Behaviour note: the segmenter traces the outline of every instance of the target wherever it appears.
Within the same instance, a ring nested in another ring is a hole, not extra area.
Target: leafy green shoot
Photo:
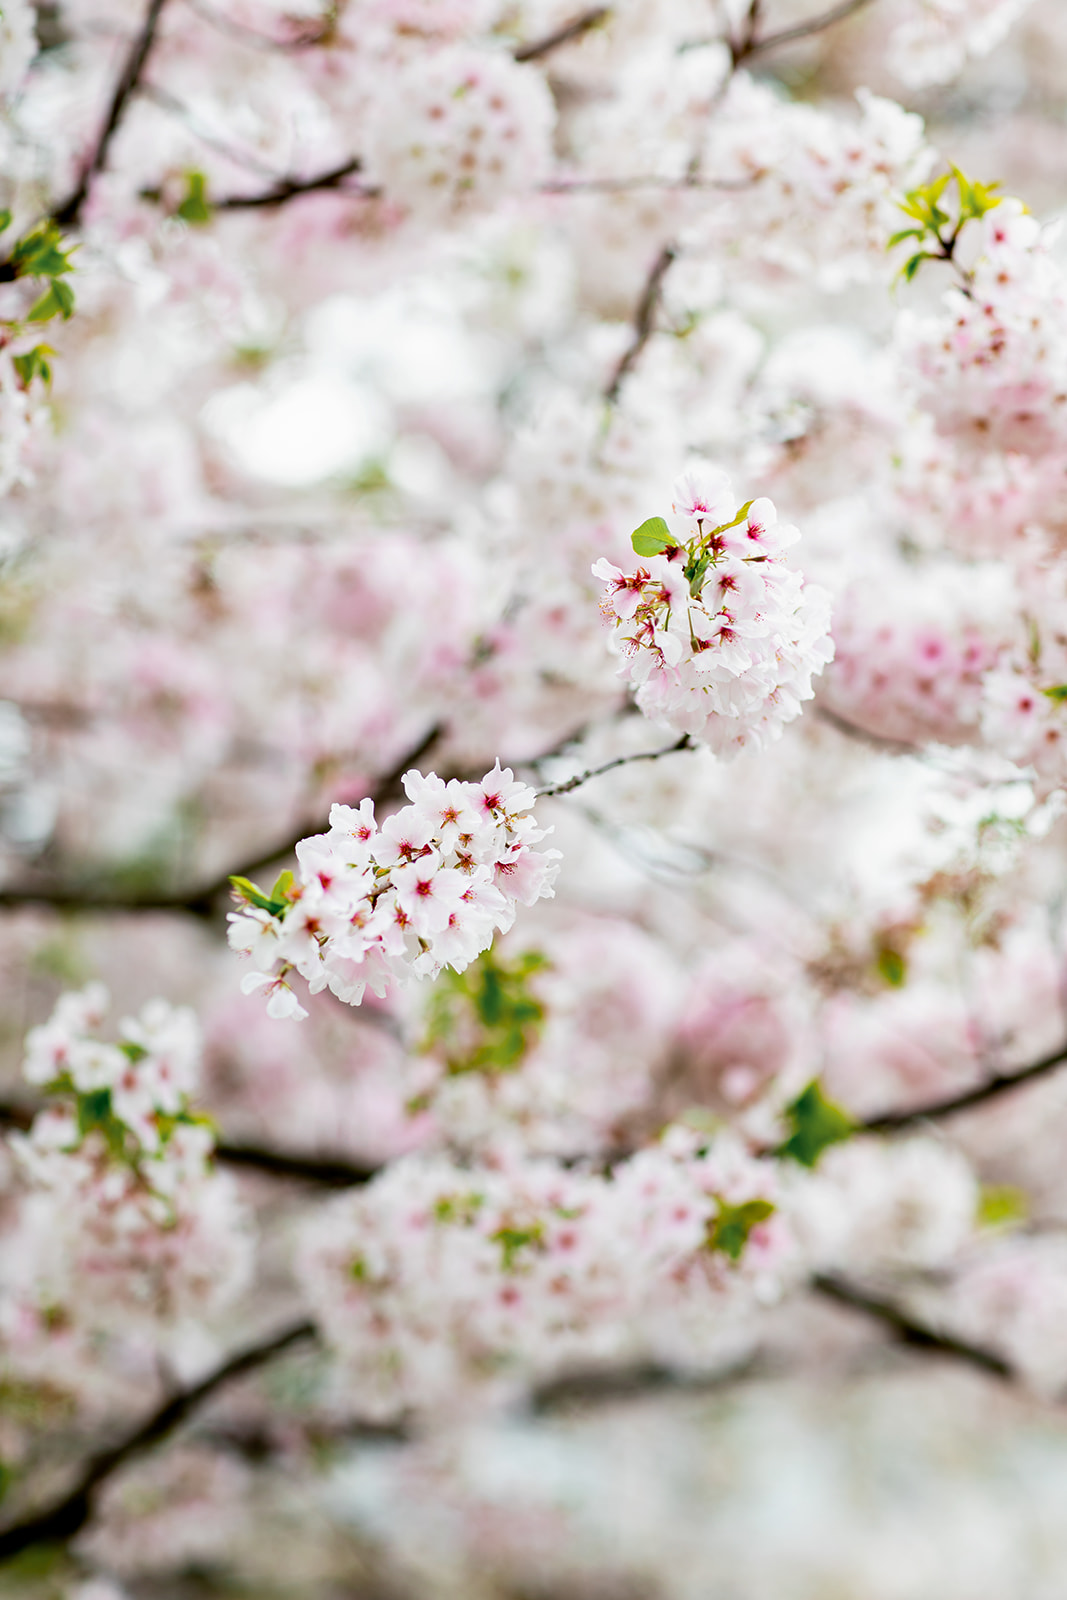
[[[781,1158],[793,1160],[806,1167],[814,1168],[825,1148],[850,1138],[856,1130],[856,1125],[848,1113],[825,1097],[818,1082],[814,1079],[786,1109],[785,1116],[791,1133],[775,1153]]]

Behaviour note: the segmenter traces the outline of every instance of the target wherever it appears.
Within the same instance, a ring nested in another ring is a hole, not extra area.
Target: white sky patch
[[[321,371],[301,376],[272,393],[247,382],[230,388],[214,397],[202,416],[206,427],[227,448],[242,469],[258,477],[290,487],[306,487],[346,471],[353,471],[367,458],[384,452],[393,433],[388,410],[370,388],[335,373]]]
[[[479,396],[493,390],[500,358],[487,341],[472,338],[453,305],[435,295],[429,287],[420,285],[418,293],[393,291],[367,299],[336,294],[310,312],[304,329],[309,358],[319,368],[346,372],[379,388],[396,404],[418,404],[440,399]]]

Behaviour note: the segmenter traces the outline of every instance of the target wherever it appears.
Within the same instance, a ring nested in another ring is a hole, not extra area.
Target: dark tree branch
[[[619,756],[598,767],[586,771],[560,783],[537,791],[538,798],[559,796],[573,791],[592,779],[620,767],[637,762],[656,760],[673,753],[698,748],[687,733],[671,745],[654,750]]]
[[[735,70],[744,61],[778,46],[813,36],[865,8],[873,0],[845,0],[808,20],[761,37],[756,36],[760,0],[754,0],[750,9],[749,24],[742,39],[738,41],[728,41]]]
[[[120,1441],[90,1457],[73,1488],[54,1503],[0,1532],[0,1561],[8,1560],[34,1545],[66,1542],[80,1532],[92,1515],[95,1492],[122,1467],[166,1439],[208,1400],[230,1383],[258,1369],[296,1345],[316,1339],[316,1329],[310,1321],[301,1320],[230,1357],[198,1383],[176,1393]]]
[[[373,1163],[360,1163],[341,1157],[301,1155],[269,1147],[242,1143],[223,1142],[216,1144],[215,1158],[224,1165],[260,1171],[273,1176],[296,1179],[330,1188],[354,1187],[369,1182],[381,1168]]]
[[[331,18],[305,28],[289,39],[277,39],[252,27],[236,21],[203,0],[189,0],[190,8],[211,26],[237,40],[258,49],[273,52],[302,52],[323,44],[330,36],[334,25]]]
[[[105,166],[112,141],[120,126],[131,98],[138,86],[153,46],[166,0],[150,0],[140,31],[131,44],[115,87],[106,118],[92,154],[83,169],[76,188],[64,203],[53,212],[53,218],[60,227],[70,227],[78,221],[93,178]]]
[[[345,185],[344,180],[361,170],[362,161],[357,157],[316,176],[306,179],[281,179],[269,190],[256,194],[230,196],[208,202],[213,210],[233,210],[276,207],[299,195],[324,191],[338,191],[355,198],[376,198],[383,192],[379,189],[369,186],[351,187]]]
[[[1010,1379],[1014,1374],[1010,1364],[998,1354],[985,1348],[934,1330],[916,1321],[893,1302],[871,1293],[840,1277],[827,1275],[814,1278],[812,1286],[819,1295],[838,1304],[860,1312],[883,1323],[905,1343],[932,1352],[945,1354],[964,1361],[986,1372]]]
[[[331,1188],[354,1187],[370,1181],[381,1168],[379,1164],[356,1161],[340,1155],[302,1154],[248,1142],[231,1142],[224,1139],[215,1144],[214,1157],[223,1165],[260,1171],[273,1176],[296,1179]],[[22,1132],[28,1131],[41,1107],[39,1103],[12,1098],[0,1100],[0,1129]]]
[[[1067,1065],[1067,1050],[1062,1049],[1013,1073],[997,1074],[970,1090],[909,1110],[889,1113],[868,1119],[859,1124],[859,1132],[889,1133],[953,1115],[996,1100],[1028,1083],[1047,1076]]]
[[[520,63],[543,59],[554,51],[580,37],[607,19],[612,11],[609,6],[597,6],[580,13],[557,29],[540,39],[518,47],[513,52],[514,59]]]
[[[86,1526],[93,1514],[95,1493],[120,1469],[168,1438],[213,1396],[234,1381],[262,1368],[276,1357],[301,1344],[318,1342],[317,1328],[308,1320],[301,1320],[228,1358],[203,1380],[175,1394],[121,1440],[90,1457],[73,1488],[49,1506],[0,1531],[0,1563],[35,1545],[68,1542]],[[539,1385],[531,1391],[530,1406],[535,1413],[547,1413],[577,1402],[617,1399],[658,1389],[712,1389],[744,1377],[753,1367],[748,1361],[723,1373],[694,1377],[654,1364],[627,1369],[567,1374]],[[816,1294],[880,1322],[909,1346],[963,1361],[985,1373],[1009,1379],[1015,1376],[1009,1363],[997,1353],[937,1331],[913,1319],[896,1304],[837,1276],[818,1276],[811,1283]],[[360,1435],[403,1439],[407,1434],[403,1422],[385,1427],[357,1428]]]
[[[668,244],[662,248],[649,273],[634,315],[632,340],[617,365],[605,391],[605,397],[611,404],[617,400],[623,383],[638,361],[653,332],[655,317],[660,301],[664,279],[678,252],[676,245]]]
[[[14,886],[0,889],[0,909],[36,904],[56,908],[98,913],[161,912],[179,912],[205,918],[213,917],[219,900],[230,892],[230,876],[254,877],[293,853],[298,843],[323,824],[312,819],[301,824],[299,830],[262,853],[237,865],[197,888],[184,892],[127,896],[111,895],[103,891],[53,884]],[[443,727],[435,723],[390,771],[379,780],[370,793],[376,804],[386,804],[402,795],[401,780],[405,772],[422,758],[441,736]]]

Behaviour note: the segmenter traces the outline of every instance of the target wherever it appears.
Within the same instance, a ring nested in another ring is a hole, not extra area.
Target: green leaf
[[[824,1096],[816,1079],[786,1108],[785,1115],[791,1133],[775,1153],[781,1158],[793,1160],[806,1167],[813,1168],[824,1150],[831,1145],[848,1139],[855,1132],[855,1124],[847,1113]]]
[[[118,1043],[118,1048],[132,1063],[146,1058],[149,1053],[145,1047],[135,1041],[125,1040]]]
[[[901,269],[901,275],[909,282],[913,280],[921,265],[924,260],[937,258],[928,252],[919,252],[911,257]]]
[[[631,536],[632,547],[635,553],[642,556],[653,556],[674,547],[676,543],[664,519],[658,516],[646,520]]]
[[[775,1206],[770,1201],[763,1199],[753,1199],[734,1206],[719,1198],[718,1214],[708,1226],[706,1244],[710,1250],[723,1253],[735,1262],[740,1259],[753,1228],[765,1221],[775,1212]]]
[[[469,1191],[440,1196],[434,1206],[434,1214],[437,1220],[444,1223],[458,1223],[464,1226],[472,1226],[476,1220],[479,1211],[484,1203],[484,1196],[476,1191]]]
[[[896,988],[902,987],[906,981],[907,967],[904,957],[896,950],[890,947],[882,947],[878,953],[876,963],[879,974],[889,986]]]
[[[69,320],[74,308],[74,296],[70,287],[58,279],[53,279],[45,292],[28,313],[27,322],[38,323],[47,321],[58,314],[65,320]]]
[[[280,873],[271,890],[269,898],[271,902],[285,903],[295,880],[293,872],[287,869]]]
[[[501,1263],[504,1271],[512,1271],[516,1264],[516,1260],[520,1252],[525,1249],[538,1250],[543,1246],[544,1229],[541,1223],[537,1222],[528,1227],[503,1226],[495,1231],[490,1237],[493,1242],[501,1246]]]
[[[13,364],[24,388],[28,388],[35,377],[40,377],[45,384],[51,384],[52,372],[49,357],[55,354],[54,350],[46,344],[41,344],[24,353],[13,357]]]
[[[0,233],[6,231],[10,226],[13,219],[13,214],[9,208],[0,208]]]
[[[248,903],[267,912],[273,916],[280,916],[287,908],[289,902],[267,895],[247,878],[231,874],[229,881],[239,897]]]
[[[190,171],[185,174],[186,186],[186,194],[176,209],[176,215],[192,225],[200,225],[210,222],[213,216],[213,210],[207,198],[207,180],[205,174],[199,171]]]
[[[1024,1191],[1013,1185],[983,1185],[980,1190],[977,1214],[979,1225],[986,1227],[1002,1227],[1024,1222],[1029,1212],[1028,1200]]]
[[[912,228],[898,231],[891,236],[887,243],[886,249],[891,249],[904,240],[910,238],[917,238],[921,239],[925,237],[926,230],[921,228]]]
[[[103,1089],[81,1093],[78,1098],[77,1119],[79,1131],[83,1137],[90,1131],[103,1125],[110,1120],[112,1114],[110,1089]]]
[[[1047,697],[1054,702],[1059,703],[1067,700],[1067,684],[1062,684],[1044,688],[1041,692]]]
[[[755,500],[749,499],[740,509],[731,521],[716,528],[713,532],[713,536],[726,532],[737,526],[747,517]]]
[[[548,964],[540,951],[526,951],[513,962],[500,961],[491,948],[461,974],[446,970],[433,988],[427,1014],[427,1033],[421,1047],[425,1053],[442,1044],[450,1076],[475,1071],[492,1074],[516,1069],[539,1037],[545,1014],[544,1006],[530,988],[529,978]]]
[[[11,261],[16,277],[44,277],[55,279],[71,272],[70,249],[65,247],[62,234],[54,222],[50,220],[39,225],[17,242],[12,252]]]

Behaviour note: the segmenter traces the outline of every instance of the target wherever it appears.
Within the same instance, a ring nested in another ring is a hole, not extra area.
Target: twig
[[[641,1398],[650,1393],[667,1391],[697,1393],[716,1390],[755,1374],[757,1370],[756,1358],[747,1356],[740,1361],[724,1369],[707,1373],[682,1370],[654,1363],[640,1364],[631,1367],[577,1370],[543,1382],[532,1391],[529,1401],[530,1410],[536,1415],[545,1415],[580,1404],[610,1403],[620,1399]]]
[[[817,717],[843,735],[878,751],[900,755],[915,755],[920,753],[923,747],[903,740],[899,740],[873,733],[831,709],[819,700],[813,708]]]
[[[213,1395],[233,1381],[256,1370],[294,1346],[317,1338],[315,1325],[304,1319],[233,1355],[200,1382],[178,1392],[116,1444],[91,1456],[74,1487],[51,1505],[0,1532],[0,1561],[8,1560],[34,1545],[69,1541],[81,1530],[91,1518],[95,1493],[116,1471],[168,1437]]]
[[[652,190],[675,192],[691,190],[725,192],[740,192],[750,188],[754,180],[749,178],[735,180],[704,178],[697,173],[692,172],[672,178],[651,174],[622,177],[561,178],[547,180],[540,185],[539,192],[549,194],[594,193],[625,193]]]
[[[369,1182],[381,1168],[373,1163],[358,1163],[342,1157],[304,1156],[263,1146],[222,1142],[215,1146],[215,1157],[222,1164],[257,1170],[279,1177],[298,1179],[329,1188],[353,1187]]]
[[[516,48],[513,52],[514,59],[520,63],[542,59],[559,48],[582,36],[608,18],[611,11],[610,6],[598,6],[580,13],[557,29],[540,39]]]
[[[123,896],[63,885],[18,885],[0,889],[0,909],[34,904],[97,913],[152,912],[181,912],[208,919],[214,914],[218,900],[229,892],[231,876],[253,877],[293,853],[297,844],[318,826],[315,821],[305,821],[294,834],[251,859],[229,868],[218,877],[187,892]],[[377,804],[384,804],[400,796],[402,777],[439,739],[443,731],[441,724],[434,724],[385,776],[378,780],[370,795]]]
[[[738,39],[729,38],[728,43],[730,52],[732,69],[735,70],[755,49],[761,9],[761,0],[750,0],[743,35]]]
[[[617,400],[623,383],[639,359],[652,334],[655,315],[660,301],[664,279],[678,252],[676,245],[667,244],[661,250],[652,267],[643,289],[633,320],[633,336],[630,344],[619,361],[605,391],[605,397],[611,404]]]
[[[228,196],[218,200],[208,200],[212,210],[231,210],[274,207],[283,204],[293,197],[313,192],[339,190],[354,198],[377,198],[382,192],[380,188],[365,185],[357,188],[342,187],[346,178],[360,171],[362,164],[357,156],[340,165],[309,179],[279,179],[271,189],[257,194]]]
[[[858,1124],[858,1131],[874,1133],[892,1132],[926,1122],[948,1117],[995,1100],[1023,1085],[1049,1075],[1067,1064],[1067,1049],[1062,1049],[1013,1073],[997,1074],[971,1090],[909,1110],[891,1113],[868,1119]]]
[[[907,1344],[930,1351],[943,1353],[964,1361],[986,1372],[1009,1379],[1014,1377],[1013,1369],[1003,1357],[993,1351],[936,1331],[912,1318],[896,1304],[871,1293],[838,1276],[820,1275],[813,1280],[812,1287],[821,1296],[877,1319],[889,1327]]]
[[[107,115],[91,157],[83,169],[76,188],[64,203],[53,212],[54,221],[61,227],[70,227],[78,221],[93,177],[104,168],[112,141],[119,128],[131,97],[137,88],[154,43],[166,0],[150,0],[140,31],[131,44],[115,87]]]
[[[188,0],[191,9],[207,23],[228,36],[259,49],[275,52],[301,52],[318,46],[330,37],[334,24],[332,19],[328,16],[314,28],[309,28],[288,40],[274,38],[227,16],[203,0]]]
[[[596,768],[588,770],[558,784],[537,791],[537,798],[557,796],[571,792],[592,779],[622,766],[637,762],[655,760],[673,753],[697,748],[687,733],[671,745],[654,750],[619,756]]]
[[[759,38],[746,33],[746,38],[736,46],[731,44],[731,55],[735,69],[745,60],[781,45],[812,36],[858,12],[873,0],[843,0],[838,4],[808,20]]]

